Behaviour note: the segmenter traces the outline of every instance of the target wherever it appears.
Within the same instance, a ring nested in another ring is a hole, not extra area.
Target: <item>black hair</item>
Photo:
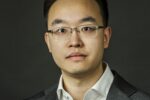
[[[103,19],[104,26],[107,26],[108,24],[109,15],[108,11],[108,7],[107,0],[95,0],[98,4],[100,8],[102,17]],[[44,17],[47,24],[48,14],[49,10],[53,4],[56,0],[45,0],[44,3]]]

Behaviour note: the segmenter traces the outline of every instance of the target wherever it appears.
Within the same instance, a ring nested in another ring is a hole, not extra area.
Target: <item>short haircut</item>
[[[108,24],[109,15],[108,11],[108,7],[107,0],[95,0],[98,4],[100,9],[103,20],[104,27],[105,26],[109,25]],[[56,0],[45,0],[44,3],[44,17],[47,25],[48,14],[49,10],[53,4]]]

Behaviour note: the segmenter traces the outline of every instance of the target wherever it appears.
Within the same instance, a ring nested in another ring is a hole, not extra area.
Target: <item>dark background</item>
[[[20,100],[33,94],[43,89],[48,87],[55,82],[56,82],[59,76],[59,70],[56,65],[55,65],[51,56],[48,52],[46,45],[43,38],[43,33],[45,29],[45,24],[43,18],[43,0],[1,0],[0,3],[0,81],[0,100]],[[105,60],[108,62],[111,68],[117,70],[123,77],[136,86],[141,89],[150,93],[150,44],[150,10],[150,0],[108,0],[110,13],[110,24],[113,29],[113,35],[111,41],[110,48],[106,50]]]

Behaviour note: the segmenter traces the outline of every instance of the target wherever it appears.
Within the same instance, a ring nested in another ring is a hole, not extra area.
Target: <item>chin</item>
[[[78,68],[74,69],[69,69],[71,70],[66,69],[66,71],[64,68],[63,73],[66,74],[73,76],[80,76],[85,75],[90,72],[90,69],[84,69],[86,68],[82,69],[76,69]]]

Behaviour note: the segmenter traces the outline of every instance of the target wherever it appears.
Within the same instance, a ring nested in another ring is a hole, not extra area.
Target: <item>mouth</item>
[[[70,60],[73,61],[79,61],[83,60],[88,56],[82,53],[72,53],[70,54],[65,58]]]

